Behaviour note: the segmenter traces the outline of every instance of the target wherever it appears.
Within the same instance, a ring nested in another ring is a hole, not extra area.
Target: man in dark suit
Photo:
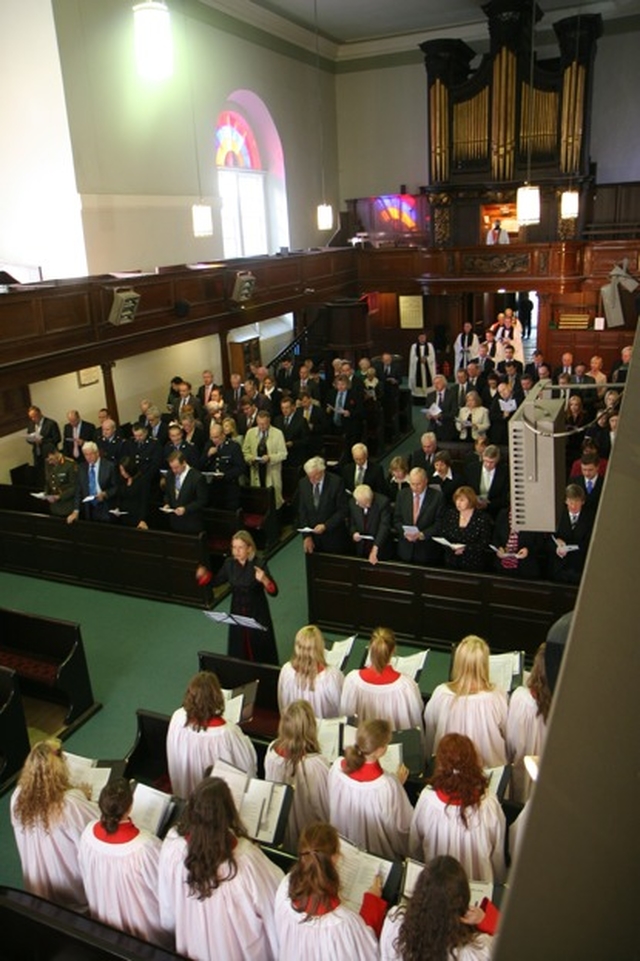
[[[218,509],[234,511],[240,507],[241,492],[240,479],[246,477],[247,469],[240,444],[225,435],[221,425],[212,422],[210,429],[210,440],[205,446],[198,468],[203,472],[214,474],[209,479],[208,489],[210,505]],[[192,445],[185,444],[185,448]]]
[[[375,492],[366,483],[356,487],[353,492],[353,497],[349,499],[349,532],[356,556],[368,559],[371,564],[376,564],[378,560],[388,560],[392,555],[390,506],[388,498],[379,492]]]
[[[161,410],[155,405],[148,407],[146,425],[148,429],[148,435],[151,440],[156,440],[161,448],[168,442],[168,424],[162,419]]]
[[[230,413],[234,418],[240,409],[242,399],[244,395],[244,389],[241,376],[237,373],[230,374],[230,388],[223,390],[223,399]]]
[[[184,433],[179,424],[173,424],[169,426],[168,436],[168,440],[163,449],[162,456],[161,470],[169,471],[169,459],[172,454],[178,452],[182,453],[187,463],[192,467],[198,467],[200,456],[198,449],[193,445],[186,442],[184,438]],[[205,445],[205,452],[208,446]]]
[[[380,465],[370,460],[367,447],[362,443],[355,443],[351,449],[352,461],[342,468],[342,476],[347,492],[353,492],[358,485],[366,484],[375,492],[382,493],[386,492],[386,483],[384,474]]]
[[[117,473],[115,465],[110,461],[100,456],[99,448],[95,442],[89,441],[82,446],[83,462],[79,464],[73,511],[67,516],[67,523],[74,523],[82,515],[84,519],[103,522],[109,522],[111,518],[109,511],[117,492]]]
[[[524,372],[532,375],[535,382],[537,382],[540,378],[539,370],[540,366],[545,364],[543,352],[539,350],[533,352],[532,360],[525,365]]]
[[[165,506],[171,510],[170,519],[170,527],[173,532],[187,534],[197,534],[204,530],[204,517],[203,512],[208,502],[208,491],[206,480],[198,470],[189,466],[182,452],[175,452],[169,456],[169,473],[167,474],[164,498]]]
[[[510,496],[510,482],[508,469],[500,460],[500,450],[496,445],[490,444],[485,449],[482,460],[475,458],[465,466],[467,483],[471,486],[478,496],[478,509],[486,510],[491,517],[495,518],[500,510],[509,506]]]
[[[449,387],[446,379],[442,374],[437,374],[434,379],[433,389],[427,392],[425,400],[425,406],[429,429],[433,432],[438,441],[448,441],[457,439],[457,433],[455,425],[455,419],[458,414],[458,386]],[[411,466],[424,466],[421,464],[415,464]]]
[[[604,482],[604,479],[599,470],[599,455],[591,453],[585,453],[581,455],[580,466],[581,473],[579,477],[574,479],[574,483],[584,491],[585,499],[585,510],[593,511],[594,517],[598,507]]]
[[[562,354],[561,363],[553,371],[552,375],[554,383],[558,383],[558,379],[561,374],[567,374],[570,378],[574,372],[574,364],[573,355],[570,351],[566,351]]]
[[[163,453],[163,448],[159,442],[149,436],[149,428],[138,423],[133,425],[133,437],[126,445],[126,453],[133,458],[140,472],[146,476],[150,483],[156,481],[161,468]]]
[[[517,360],[515,357],[515,347],[510,343],[506,342],[503,349],[504,353],[504,359],[497,364],[497,370],[500,374],[505,375],[507,374],[507,365],[512,363],[515,367],[515,370],[519,377],[524,371],[524,367],[521,361]]]
[[[409,460],[409,464],[410,468],[420,467],[427,472],[428,477],[431,477],[435,468],[435,456],[438,450],[438,444],[436,434],[430,430],[421,435],[420,441],[421,447],[410,455]]]
[[[308,456],[310,434],[308,425],[301,408],[296,408],[294,401],[290,396],[285,396],[280,401],[281,414],[274,419],[274,426],[280,430],[283,434],[288,453],[287,458],[287,465],[299,467],[304,463]]]
[[[586,508],[584,490],[579,485],[571,484],[566,487],[565,506],[561,514],[555,537],[549,540],[550,563],[549,575],[552,580],[573,584],[579,584],[584,566],[593,528],[594,513]]]
[[[388,352],[383,352],[380,357],[373,361],[373,365],[378,377],[384,388],[389,385],[398,388],[402,380],[403,374],[402,362],[398,359],[394,359],[393,355]]]
[[[444,505],[442,492],[436,487],[429,487],[426,471],[421,468],[413,468],[409,474],[409,488],[399,491],[396,501],[394,513],[394,527],[398,538],[397,551],[398,559],[408,563],[435,565],[442,560],[442,548],[431,539],[437,534]]]
[[[518,402],[510,385],[507,381],[499,383],[497,392],[491,403],[489,410],[491,425],[489,435],[493,445],[508,446],[508,421],[517,410]]]
[[[305,553],[311,553],[315,551],[334,553],[342,553],[346,551],[348,542],[346,528],[347,498],[342,479],[334,474],[327,472],[324,459],[320,457],[312,457],[304,465],[305,476],[300,481],[298,489],[298,516],[297,525],[299,529],[310,529],[303,537],[303,545]]]
[[[292,392],[293,398],[298,398],[302,391],[307,391],[316,400],[320,400],[320,391],[318,383],[310,377],[310,372],[304,363],[299,369],[297,378],[293,383]]]
[[[597,396],[596,383],[594,378],[587,374],[587,366],[585,362],[580,360],[575,362],[574,367],[574,373],[570,381],[572,385],[579,385],[579,389],[571,389],[570,395],[578,394],[581,398],[588,419],[592,419],[594,414],[597,401]]]
[[[282,360],[276,375],[276,384],[280,390],[288,390],[291,394],[294,384],[297,379],[297,375],[292,358],[288,357]]]
[[[198,389],[196,397],[204,410],[211,399],[211,393],[217,386],[215,383],[213,372],[209,369],[207,369],[202,372],[203,384]]]
[[[82,459],[82,446],[85,441],[93,440],[95,435],[95,425],[82,420],[77,410],[71,410],[67,412],[67,422],[63,429],[63,454],[68,458],[73,459],[76,463],[80,463]]]
[[[100,456],[108,460],[117,465],[124,454],[126,450],[126,442],[120,435],[116,423],[111,418],[107,418],[102,422],[101,429],[97,434],[95,440],[100,452]]]
[[[341,373],[335,380],[335,386],[328,391],[326,412],[328,421],[334,433],[343,434],[347,443],[353,443],[361,438],[362,430],[362,422],[363,412],[361,400],[356,390],[349,387],[349,379]]]
[[[482,342],[479,344],[478,355],[474,360],[478,367],[480,375],[484,377],[486,382],[486,377],[491,371],[495,369],[495,362],[489,355],[489,347],[486,342]]]
[[[61,438],[59,427],[55,421],[43,415],[39,407],[32,405],[28,410],[28,416],[30,423],[26,437],[27,442],[31,444],[32,448],[33,461],[39,483],[44,482],[45,466],[45,460],[42,453],[42,444],[46,442],[56,447],[60,444]]]
[[[192,391],[192,386],[188,381],[184,381],[178,386],[179,398],[173,405],[173,416],[179,420],[184,408],[191,407],[195,419],[202,420],[203,416],[203,411],[201,403]]]
[[[314,402],[312,397],[308,392],[304,391],[300,395],[297,401],[298,407],[307,424],[309,432],[309,441],[308,448],[309,454],[313,456],[318,455],[321,451],[323,443],[323,436],[326,431],[326,420],[323,408]]]

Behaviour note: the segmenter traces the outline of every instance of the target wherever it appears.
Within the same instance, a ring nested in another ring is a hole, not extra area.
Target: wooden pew
[[[170,719],[169,715],[138,709],[136,712],[137,728],[135,743],[125,759],[124,777],[131,778],[161,790],[168,790],[169,780],[166,741]]]
[[[246,529],[253,535],[259,550],[269,550],[277,543],[279,534],[279,522],[275,504],[275,494],[273,488],[251,487],[242,487],[240,494],[240,503]]]
[[[257,679],[259,682],[253,720],[242,723],[243,730],[253,737],[271,740],[277,735],[279,716],[277,696],[277,687],[280,670],[277,666],[252,662],[206,651],[198,651],[199,669],[211,671],[216,674],[222,687],[232,689]]]
[[[575,606],[577,591],[575,586],[542,581],[513,581],[498,575],[457,572],[392,562],[382,562],[375,566],[356,558],[315,552],[306,556],[308,600],[308,621],[328,630],[347,633],[366,632],[382,624],[393,628],[398,637],[420,646],[449,651],[452,642],[456,642],[469,633],[476,633],[485,638],[495,652],[523,649],[531,659],[554,621]]]
[[[202,591],[195,581],[195,571],[198,565],[209,561],[205,535],[186,535],[156,531],[142,531],[110,524],[81,521],[69,526],[60,518],[0,509],[0,569],[62,582],[197,607],[203,607]]]
[[[181,956],[152,945],[101,923],[23,891],[0,886],[0,929],[2,933],[2,961],[94,961],[180,961]]]
[[[94,700],[79,624],[0,608],[0,665],[16,671],[20,679],[22,690],[37,697],[63,704],[68,709],[63,723],[69,725],[83,723],[102,706]]]
[[[231,554],[231,542],[233,535],[244,527],[244,520],[242,510],[229,511],[208,507],[203,513],[209,554],[221,558]]]
[[[30,750],[30,745],[20,690],[19,678],[15,671],[0,666],[0,793],[7,789],[19,773]]]
[[[47,516],[49,516],[49,506],[48,502],[32,497],[30,492],[37,492],[42,490],[42,487],[28,486],[21,486],[14,484],[0,484],[0,509],[37,513]]]

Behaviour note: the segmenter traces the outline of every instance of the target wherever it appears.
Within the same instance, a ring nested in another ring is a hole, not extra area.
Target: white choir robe
[[[277,890],[275,904],[275,920],[279,941],[279,961],[335,961],[342,959],[349,961],[378,961],[378,944],[374,933],[359,914],[342,905],[325,914],[311,917],[294,909],[289,898],[289,877],[285,877]]]
[[[283,845],[288,851],[297,852],[298,840],[303,829],[310,823],[329,821],[329,795],[328,790],[329,760],[318,754],[308,754],[298,765],[295,775],[291,776],[287,760],[276,752],[271,743],[265,757],[265,779],[272,781],[294,785],[294,794]]]
[[[76,788],[69,789],[65,794],[61,815],[58,819],[52,819],[48,831],[41,825],[24,828],[13,813],[20,791],[19,787],[13,794],[11,800],[11,818],[22,867],[24,886],[27,891],[70,909],[83,912],[89,909],[78,861],[78,844],[85,826],[99,816],[98,806],[87,799],[84,793]]]
[[[198,730],[190,726],[185,726],[186,712],[181,707],[172,716],[169,726],[166,745],[169,775],[171,781],[173,793],[182,798],[187,798],[204,775],[204,771],[218,760],[223,760],[245,772],[252,777],[256,777],[257,767],[257,758],[255,749],[251,741],[237,725],[230,723]]]
[[[423,714],[424,704],[417,684],[413,679],[401,674],[392,684],[372,684],[362,678],[359,670],[354,670],[346,676],[342,693],[340,714],[350,717],[356,714],[359,721],[374,719],[387,719],[395,730],[404,730],[416,727],[423,731]]]
[[[457,733],[467,735],[475,744],[484,767],[498,767],[507,763],[505,734],[508,704],[506,694],[497,688],[468,695],[456,696],[446,683],[437,686],[426,707],[424,715],[427,757],[436,753],[439,742],[446,733]]]
[[[313,690],[302,684],[299,676],[289,661],[281,669],[278,681],[278,706],[281,714],[293,702],[297,700],[304,700],[310,703],[316,717],[321,718],[330,718],[339,716],[340,700],[344,677],[342,673],[335,667],[327,666],[316,675]]]
[[[513,765],[509,790],[510,799],[523,804],[530,795],[533,784],[524,766],[524,757],[528,755],[541,756],[546,734],[546,723],[542,715],[538,713],[538,706],[528,687],[520,686],[512,693],[509,704],[506,727],[506,743],[509,762]]]
[[[403,858],[407,855],[409,831],[413,813],[413,809],[406,793],[398,778],[385,772],[373,781],[356,781],[342,770],[342,758],[338,758],[332,765],[329,775],[330,822],[335,826],[339,833],[358,846],[372,853],[391,859]]]
[[[121,843],[108,843],[94,836],[95,821],[86,827],[80,840],[78,857],[92,917],[141,939],[168,948],[172,947],[172,934],[162,930],[158,897],[158,870],[161,842],[157,837],[143,830],[132,840]]]
[[[495,794],[485,793],[477,806],[466,809],[467,827],[460,817],[460,806],[446,803],[428,786],[420,795],[414,814],[410,834],[410,856],[426,864],[439,855],[450,855],[460,861],[469,879],[501,883],[505,876],[504,848],[506,825],[505,816]]]
[[[221,883],[208,898],[201,900],[189,893],[185,863],[188,843],[171,828],[163,844],[160,860],[159,887],[161,917],[164,928],[175,932],[176,952],[196,961],[272,961],[278,957],[277,938],[273,911],[276,891],[284,875],[282,871],[268,859],[258,846],[241,837],[233,853],[237,869],[234,877]],[[219,871],[223,876],[227,869],[224,865]]]
[[[391,910],[385,919],[380,940],[380,961],[403,961],[395,947],[395,942],[399,934],[404,914],[403,908],[396,908]],[[484,933],[478,933],[473,941],[449,952],[447,961],[487,961],[491,958],[494,940],[492,936]]]

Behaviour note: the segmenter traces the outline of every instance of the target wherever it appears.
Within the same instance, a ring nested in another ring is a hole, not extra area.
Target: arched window
[[[215,160],[218,176],[224,251],[224,258],[261,255],[288,244],[288,230],[282,150],[279,137],[269,113],[260,99],[249,91],[235,91],[228,100],[228,106],[218,115],[215,140]]]

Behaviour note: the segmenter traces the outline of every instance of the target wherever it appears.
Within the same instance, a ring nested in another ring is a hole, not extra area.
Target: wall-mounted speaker
[[[230,297],[231,300],[237,303],[244,303],[251,299],[255,290],[256,282],[255,276],[249,271],[238,271],[235,275],[233,287]]]
[[[137,312],[141,295],[131,289],[114,289],[113,294],[113,303],[108,318],[108,322],[113,325],[118,326],[131,323],[134,319]]]

